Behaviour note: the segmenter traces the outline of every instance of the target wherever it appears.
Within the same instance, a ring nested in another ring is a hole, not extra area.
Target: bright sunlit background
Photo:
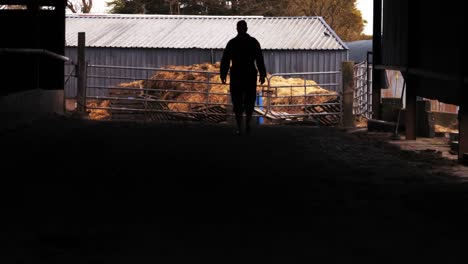
[[[367,22],[364,29],[363,33],[367,35],[372,35],[373,7],[373,0],[357,0],[357,7],[361,12],[363,17]],[[92,13],[105,13],[108,9],[105,3],[105,2],[110,0],[94,0],[93,3]]]

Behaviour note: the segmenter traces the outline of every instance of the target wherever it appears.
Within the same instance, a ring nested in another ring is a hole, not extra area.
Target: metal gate
[[[363,117],[367,119],[372,118],[372,65],[365,61],[354,65],[354,93],[353,110],[353,114],[357,117]]]
[[[187,120],[217,122],[223,122],[233,115],[228,86],[220,82],[219,71],[214,71],[209,69],[189,70],[165,68],[129,67],[102,65],[87,65],[85,104],[87,112],[91,115],[101,113],[106,119],[121,120]],[[342,106],[341,71],[328,72],[280,73],[269,75],[265,85],[257,85],[257,102],[254,116],[263,122],[302,121],[310,120],[319,125],[340,125],[342,121]],[[323,80],[319,84],[312,80]],[[70,90],[65,92],[70,95]]]

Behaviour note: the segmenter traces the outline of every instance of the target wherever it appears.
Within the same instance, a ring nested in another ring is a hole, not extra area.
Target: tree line
[[[233,0],[229,1],[223,0],[110,0],[106,2],[110,9],[110,13],[123,14],[161,14],[184,15],[255,15],[275,17],[288,16],[321,16],[336,33],[345,41],[351,41],[371,38],[362,33],[364,27],[367,22],[362,18],[362,14],[356,7],[357,0]],[[92,0],[67,0],[67,7],[75,13],[79,9],[84,13],[90,13],[92,6]]]

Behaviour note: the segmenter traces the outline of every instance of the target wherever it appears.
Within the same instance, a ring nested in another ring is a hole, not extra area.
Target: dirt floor
[[[233,126],[195,123],[167,123],[105,122],[56,117],[32,122],[0,131],[0,146],[2,150],[2,183],[0,187],[2,214],[0,263],[205,263],[209,261],[220,263],[354,263],[364,261],[391,263],[412,262],[464,263],[468,258],[465,251],[468,244],[468,187],[463,178],[446,173],[444,168],[455,167],[455,162],[432,153],[407,151],[390,142],[387,136],[361,132],[349,132],[334,128],[283,125],[256,127],[251,135],[235,136]]]

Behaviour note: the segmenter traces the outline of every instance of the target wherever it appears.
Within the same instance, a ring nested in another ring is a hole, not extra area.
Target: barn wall
[[[461,93],[458,88],[459,82],[456,78],[463,74],[460,55],[464,49],[463,34],[460,29],[464,28],[463,16],[464,8],[462,2],[450,1],[443,5],[422,0],[407,1],[403,0],[383,0],[383,15],[382,63],[389,66],[406,67],[415,71],[433,73],[438,76],[445,76],[444,80],[431,76],[412,73],[415,77],[412,89],[415,89],[418,96],[434,99],[444,102],[454,104],[460,104]]]

